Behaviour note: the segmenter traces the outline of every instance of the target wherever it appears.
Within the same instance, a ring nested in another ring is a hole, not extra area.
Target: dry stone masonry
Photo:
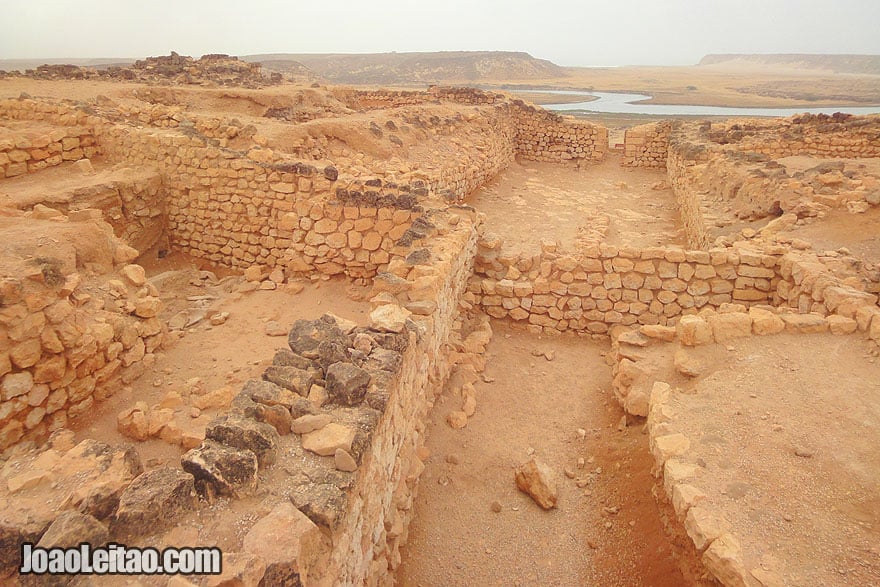
[[[567,332],[611,340],[615,396],[627,414],[645,418],[661,484],[706,579],[729,585],[751,584],[740,558],[742,537],[712,529],[712,513],[699,509],[699,488],[676,459],[687,453],[689,440],[669,428],[668,389],[640,359],[641,348],[673,342],[689,347],[771,334],[828,332],[880,344],[880,267],[847,249],[820,251],[780,233],[836,210],[858,215],[877,210],[880,178],[856,162],[837,161],[800,171],[774,160],[799,155],[862,159],[880,156],[877,117],[802,117],[760,122],[656,123],[627,130],[622,164],[667,169],[689,246],[611,246],[600,231],[567,247],[547,237],[538,251],[517,250],[484,228],[482,215],[464,202],[468,195],[517,160],[581,165],[607,157],[608,129],[589,122],[558,116],[502,93],[447,87],[413,90],[302,89],[292,96],[198,90],[256,112],[261,124],[193,112],[181,87],[145,87],[120,102],[104,96],[85,103],[24,97],[0,101],[0,229],[9,245],[0,281],[0,450],[10,449],[0,468],[0,496],[9,506],[0,518],[0,573],[10,571],[22,541],[65,541],[75,526],[98,540],[129,540],[169,529],[215,500],[253,499],[273,476],[285,475],[284,489],[248,528],[224,578],[265,585],[391,584],[400,560],[425,459],[426,421],[435,397],[445,385],[458,388],[462,403],[447,422],[460,429],[476,411],[473,383],[485,365],[491,318],[521,325],[537,335]],[[167,395],[159,405],[138,401],[117,413],[117,431],[134,442],[157,439],[180,448],[180,462],[146,467],[134,449],[88,440],[75,444],[69,427],[124,385],[149,371],[169,336],[159,291],[136,260],[156,245],[244,275],[250,289],[273,288],[296,276],[342,276],[370,289],[370,323],[365,328],[329,314],[271,328],[288,341],[260,376],[232,390]],[[204,82],[249,87],[269,83],[257,67],[214,55],[195,61],[172,54],[105,75],[190,84]],[[518,485],[547,510],[556,506],[555,478],[541,462],[530,462],[516,472]],[[29,173],[46,177],[47,195],[35,199],[28,190]],[[675,357],[676,372],[690,377],[700,370],[685,354]],[[44,70],[39,75],[86,76],[74,70]],[[64,181],[49,179],[59,165]]]

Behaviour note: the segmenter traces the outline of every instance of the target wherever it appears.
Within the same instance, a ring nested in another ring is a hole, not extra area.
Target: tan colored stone
[[[826,317],[827,324],[831,333],[837,335],[844,335],[854,333],[857,329],[857,323],[854,319],[834,314]]]
[[[143,286],[146,282],[146,272],[142,266],[134,264],[124,265],[120,271],[120,274],[125,278],[133,285],[139,287]]]
[[[357,470],[358,466],[354,458],[345,450],[339,447],[335,452],[334,457],[334,462],[336,469],[346,472],[353,472]]]
[[[688,534],[698,551],[702,551],[708,547],[710,543],[720,536],[723,532],[723,521],[713,513],[703,506],[695,505],[688,510],[685,520],[685,528]]]
[[[244,274],[246,281],[251,282],[258,282],[262,280],[265,275],[263,267],[259,265],[251,265],[245,269]]]
[[[785,328],[785,322],[776,314],[768,310],[757,308],[749,308],[749,314],[752,320],[752,329],[755,335],[770,335],[782,332]]]
[[[467,425],[468,419],[467,415],[464,411],[458,410],[452,410],[447,416],[446,420],[450,427],[455,429],[459,429],[463,428]]]
[[[643,335],[649,338],[670,342],[674,339],[676,332],[676,328],[658,325],[643,325],[639,328],[639,332]]]
[[[558,500],[558,489],[555,477],[551,469],[546,465],[533,458],[516,469],[515,478],[517,488],[528,495],[541,507],[546,510],[556,508]]]
[[[690,441],[685,435],[678,433],[655,437],[652,442],[652,452],[659,463],[664,463],[670,458],[682,455],[688,451],[690,447]]]
[[[785,313],[780,316],[786,324],[786,331],[804,333],[820,333],[828,330],[828,324],[826,320],[823,316],[816,314],[799,314]]]
[[[677,327],[677,333],[682,344],[686,346],[694,346],[698,345],[709,344],[713,342],[713,332],[711,327],[705,320],[698,316],[687,315],[680,318]]]
[[[723,585],[727,587],[749,587],[754,582],[747,580],[748,574],[742,559],[742,550],[739,542],[731,533],[724,533],[716,538],[704,553],[702,559],[704,565],[715,578]]]
[[[322,540],[321,531],[309,518],[288,501],[283,501],[266,516],[258,521],[245,536],[242,542],[243,553],[259,557],[265,561],[266,569],[260,581],[262,585],[281,585],[292,584],[291,576],[296,578],[296,583],[300,582],[298,577],[305,571],[304,566],[307,558]]]
[[[163,304],[159,298],[152,296],[146,296],[138,299],[135,303],[135,307],[134,314],[142,318],[151,318],[157,316],[162,309]]]
[[[23,372],[7,374],[3,379],[0,385],[0,397],[4,402],[20,396],[24,396],[30,392],[34,385],[33,375],[29,372],[25,371]]]
[[[376,330],[383,332],[401,332],[405,327],[407,319],[411,316],[411,312],[400,306],[395,304],[386,304],[376,308],[371,312],[369,317],[370,323],[370,328]]]
[[[25,369],[36,365],[40,359],[42,350],[40,340],[35,338],[30,340],[25,341],[13,347],[9,351],[9,357],[13,365],[21,369]]]
[[[719,314],[707,318],[712,329],[713,337],[717,343],[723,343],[738,338],[750,336],[752,332],[752,323],[749,314],[736,312],[731,313]]]
[[[303,448],[321,456],[333,456],[336,450],[340,448],[350,453],[351,446],[355,436],[355,431],[350,427],[335,423],[330,423],[318,430],[311,432],[302,435],[302,444]]]
[[[674,366],[677,372],[687,377],[697,377],[702,374],[705,368],[704,362],[684,349],[678,349],[674,354]]]
[[[142,441],[150,438],[149,410],[145,402],[137,402],[135,406],[122,411],[117,416],[117,430],[123,435],[132,439]]]
[[[293,420],[291,427],[292,432],[299,434],[307,434],[321,429],[331,423],[333,418],[330,414],[307,414]]]
[[[697,503],[706,497],[704,493],[699,489],[691,485],[683,483],[679,483],[674,486],[672,500],[673,506],[677,515],[681,518],[685,517],[688,510]]]

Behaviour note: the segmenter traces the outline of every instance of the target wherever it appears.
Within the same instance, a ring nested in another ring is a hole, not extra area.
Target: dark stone
[[[279,349],[276,353],[273,358],[272,364],[278,366],[283,366],[296,367],[311,372],[316,379],[323,379],[323,374],[320,365],[316,360],[309,359],[294,353],[288,349]]]
[[[61,513],[49,527],[41,538],[37,546],[48,549],[54,547],[66,548],[75,547],[85,542],[93,546],[103,546],[109,542],[109,532],[106,526],[93,517],[76,511],[68,510]]]
[[[371,390],[367,393],[365,403],[371,408],[384,413],[391,394],[385,389],[378,389],[376,390]]]
[[[193,476],[179,469],[167,466],[141,474],[135,479],[121,495],[118,509],[111,525],[111,532],[115,538],[124,538],[155,533],[172,525],[176,522],[179,515],[194,508],[196,504]]]
[[[257,456],[260,466],[264,467],[274,462],[280,437],[274,427],[268,424],[236,414],[230,414],[216,418],[209,423],[206,429],[206,440],[214,440],[231,447],[250,450]]]
[[[312,402],[304,398],[297,396],[298,399],[290,409],[290,412],[292,420],[308,414],[317,414],[320,410],[316,408]]]
[[[297,396],[292,390],[286,389],[271,381],[250,379],[246,382],[236,398],[242,396],[255,403],[270,406],[279,405],[290,408],[296,400]],[[249,402],[242,405],[249,406]],[[236,405],[235,399],[232,405]]]
[[[268,366],[262,375],[263,379],[274,384],[303,396],[307,396],[311,387],[315,380],[313,374],[297,367],[277,366]]]
[[[5,577],[8,573],[13,572],[19,568],[21,553],[21,545],[26,542],[36,543],[51,524],[51,519],[33,519],[28,519],[26,523],[20,524],[10,521],[0,519],[0,578]]]
[[[201,496],[212,497],[216,495],[237,497],[250,492],[257,486],[258,459],[251,450],[234,448],[207,439],[202,445],[187,452],[181,459],[182,469],[194,476],[196,489]]]
[[[351,363],[345,362],[338,362],[331,365],[327,370],[326,383],[326,388],[329,400],[333,403],[349,406],[357,405],[364,399],[370,380],[370,374],[366,371]]]
[[[346,501],[344,492],[334,484],[321,484],[309,483],[295,488],[291,493],[290,498],[293,504],[313,522],[317,525],[332,530],[336,529],[344,514]]]
[[[410,193],[400,194],[397,199],[397,207],[404,210],[415,210],[419,209],[418,203],[418,199],[415,195]]]
[[[319,344],[318,349],[318,361],[321,367],[325,374],[328,368],[334,363],[348,361],[349,357],[348,349],[351,343],[346,339],[343,343],[339,340],[325,341]]]
[[[310,359],[318,359],[318,347],[322,341],[337,341],[342,344],[347,344],[347,338],[331,316],[325,315],[315,320],[296,320],[289,334],[288,341],[290,349],[295,353]]]
[[[376,343],[383,348],[401,353],[405,352],[409,344],[409,337],[407,332],[405,331],[398,333],[390,333],[370,332],[370,336],[372,336]]]
[[[381,291],[385,291],[393,295],[397,295],[406,291],[411,287],[411,283],[408,281],[392,273],[391,272],[378,272],[374,279],[374,285],[380,288]]]
[[[103,521],[109,520],[113,515],[118,507],[122,489],[108,486],[98,486],[91,490],[80,505],[78,510],[82,513]]]
[[[354,417],[346,423],[354,427],[356,432],[350,453],[359,464],[361,463],[363,456],[369,449],[372,443],[373,434],[377,426],[382,412],[366,407],[361,407],[354,411]]]
[[[425,248],[421,248],[413,251],[406,256],[406,263],[411,266],[416,265],[423,265],[428,264],[431,260],[431,254],[429,250]]]
[[[402,357],[400,353],[396,351],[387,349],[380,347],[376,347],[371,352],[367,360],[363,366],[366,370],[371,371],[380,370],[395,373],[399,370],[402,362]]]

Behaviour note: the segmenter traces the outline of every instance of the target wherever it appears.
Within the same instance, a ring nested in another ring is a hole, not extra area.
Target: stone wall
[[[724,303],[739,302],[747,304],[772,302],[780,279],[777,256],[744,249],[715,249],[704,251],[660,247],[643,249],[605,245],[586,246],[573,253],[556,252],[555,247],[545,247],[539,255],[526,255],[505,250],[500,239],[492,235],[484,235],[480,242],[473,276],[464,299],[479,306],[493,318],[506,318],[526,325],[535,332],[573,331],[588,334],[606,334],[614,324],[668,324],[683,314],[694,313],[705,307],[719,307]]]
[[[64,244],[52,251],[36,246],[37,255],[28,261],[22,261],[18,272],[8,265],[0,281],[0,443],[0,451],[24,439],[44,439],[48,432],[65,427],[68,420],[89,411],[94,403],[110,396],[124,382],[133,380],[152,364],[154,351],[163,344],[166,327],[157,316],[161,306],[156,290],[145,284],[142,267],[129,264],[138,252],[115,239],[108,224],[85,216],[81,222],[67,221],[63,217],[52,220],[51,232]],[[123,273],[118,279],[102,282],[84,272],[83,263],[100,263],[114,263]]]
[[[666,168],[669,136],[674,124],[670,121],[662,121],[655,123],[635,126],[626,130],[624,136],[624,158],[621,164],[624,166],[635,167]]]
[[[9,178],[36,172],[46,168],[59,165],[65,161],[75,161],[85,157],[91,157],[96,153],[95,138],[90,129],[73,124],[69,126],[39,129],[40,130],[10,130],[0,129],[0,178]]]
[[[855,116],[840,114],[830,116],[805,114],[782,119],[734,121],[713,125],[708,136],[713,142],[731,147],[741,152],[759,153],[775,159],[796,155],[806,155],[830,158],[860,158],[880,156],[880,143],[877,138],[880,125],[880,116]]]
[[[517,99],[513,103],[516,108],[514,115],[516,122],[516,151],[519,156],[528,160],[554,162],[585,159],[590,160],[602,160],[608,150],[608,132],[606,128],[589,122],[561,116],[525,103]]]
[[[676,196],[680,218],[685,231],[687,243],[692,248],[704,250],[710,246],[711,239],[704,215],[707,205],[703,200],[702,174],[708,157],[707,151],[684,141],[675,140],[669,145],[667,157],[667,176]]]
[[[140,113],[128,110],[123,123],[118,124],[79,112],[65,105],[46,105],[30,101],[11,100],[0,103],[0,115],[15,119],[37,119],[56,123],[66,118],[93,126],[106,158],[131,165],[155,167],[163,179],[163,189],[167,203],[167,231],[173,247],[215,263],[243,269],[255,264],[269,268],[282,267],[292,273],[317,270],[327,274],[372,277],[420,212],[419,201],[449,202],[459,200],[508,165],[514,156],[514,128],[503,108],[486,113],[494,118],[486,149],[464,149],[434,174],[404,183],[376,177],[353,177],[329,164],[298,161],[268,149],[252,149],[248,154],[220,147],[207,136],[173,130],[180,122],[162,106],[146,108]],[[135,128],[130,122],[153,124],[159,128]]]
[[[837,258],[820,258],[816,254],[804,252],[790,252],[780,258],[779,269],[780,279],[777,283],[774,297],[778,306],[790,308],[800,313],[814,313],[820,315],[836,315],[851,319],[858,319],[859,327],[862,331],[867,330],[874,315],[880,314],[878,303],[878,295],[864,290],[864,283],[859,283],[860,289],[853,286],[852,277],[842,278],[833,273],[833,265]],[[873,289],[877,291],[876,284],[869,284]],[[880,330],[880,322],[876,327]]]
[[[397,291],[398,302],[417,311],[410,317],[414,326],[410,344],[403,354],[400,368],[393,382],[388,388],[388,401],[349,496],[344,522],[333,535],[333,551],[324,579],[333,584],[374,585],[388,583],[401,560],[399,550],[406,542],[419,477],[425,466],[419,451],[424,445],[427,414],[435,395],[446,380],[451,365],[447,348],[454,321],[458,318],[459,300],[471,271],[476,242],[476,232],[472,221],[466,217],[432,236],[425,249],[418,249],[421,261],[398,259],[390,265],[397,275],[378,281],[376,290],[389,296],[391,291]]]
[[[527,160],[555,162],[583,159],[602,160],[608,149],[608,134],[605,128],[587,121],[561,116],[507,95],[482,91],[471,88],[443,87],[434,87],[426,92],[377,90],[357,91],[349,102],[358,109],[389,108],[433,102],[439,103],[443,101],[471,105],[495,105],[512,119],[515,129],[515,154]]]

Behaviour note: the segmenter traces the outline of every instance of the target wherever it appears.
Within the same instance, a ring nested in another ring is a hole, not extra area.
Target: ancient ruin
[[[281,78],[223,55],[195,60],[174,54],[101,73],[52,67],[8,79],[39,82],[29,94],[0,99],[0,577],[16,583],[21,544],[62,546],[112,541],[135,545],[218,545],[225,552],[222,577],[153,577],[144,585],[384,585],[412,576],[404,547],[428,541],[417,526],[423,502],[467,499],[465,487],[437,496],[455,477],[462,456],[431,454],[429,436],[477,434],[484,414],[518,413],[508,428],[538,417],[545,402],[559,401],[570,428],[548,429],[569,447],[565,466],[549,458],[538,439],[524,440],[501,458],[508,497],[484,495],[480,506],[489,520],[525,510],[538,521],[598,512],[579,547],[603,556],[600,535],[626,542],[644,520],[624,524],[619,504],[595,504],[593,490],[621,468],[617,460],[643,457],[653,476],[619,484],[656,497],[640,505],[658,526],[681,579],[701,585],[867,585],[880,583],[880,117],[801,115],[781,120],[661,121],[628,129],[621,149],[610,144],[606,127],[557,115],[506,93],[436,86],[425,91],[279,85]],[[523,378],[591,394],[605,420],[588,427],[564,396],[528,405]],[[610,438],[626,439],[613,461],[602,461]]]

